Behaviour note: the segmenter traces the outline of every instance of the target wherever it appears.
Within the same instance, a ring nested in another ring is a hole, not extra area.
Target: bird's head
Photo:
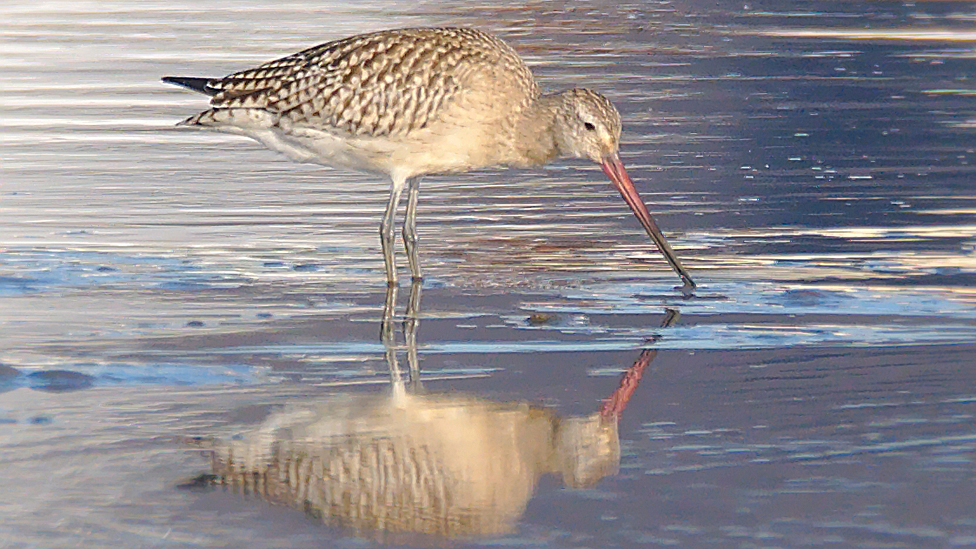
[[[560,105],[556,112],[554,136],[559,155],[581,158],[588,158],[599,164],[675,271],[682,278],[684,291],[691,292],[696,286],[690,276],[678,260],[666,239],[642,201],[618,154],[621,131],[621,122],[619,113],[609,100],[596,92],[578,88],[559,93]]]
[[[603,163],[605,159],[618,152],[621,130],[621,122],[619,113],[609,100],[598,93],[583,88],[575,88],[561,93],[561,106],[556,115],[556,142],[560,155],[581,158],[588,158],[598,163]]]

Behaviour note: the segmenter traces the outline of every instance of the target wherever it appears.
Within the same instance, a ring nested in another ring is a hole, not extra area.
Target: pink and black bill
[[[696,285],[688,272],[681,264],[668,242],[644,204],[618,155],[614,153],[605,157],[601,163],[602,168],[664,256],[671,267],[683,282],[682,290],[687,293],[695,289]]]

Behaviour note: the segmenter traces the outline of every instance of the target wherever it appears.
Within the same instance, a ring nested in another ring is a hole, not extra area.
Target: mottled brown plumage
[[[334,41],[220,79],[169,77],[163,79],[212,96],[210,109],[183,121],[182,125],[206,127],[250,137],[293,159],[388,175],[393,183],[381,230],[387,278],[391,284],[397,280],[393,255],[393,224],[402,189],[410,187],[403,233],[413,278],[420,278],[415,221],[419,179],[426,174],[463,172],[499,165],[526,167],[544,164],[559,156],[587,158],[600,163],[689,291],[695,286],[642,203],[617,154],[621,130],[619,113],[601,94],[580,88],[543,96],[529,69],[514,50],[498,38],[477,30],[462,28],[419,28],[375,32]]]
[[[401,136],[423,128],[436,119],[441,109],[455,101],[461,94],[477,85],[476,79],[502,74],[514,84],[514,89],[526,92],[513,103],[522,102],[539,95],[539,90],[529,70],[513,50],[495,37],[473,29],[406,29],[394,32],[385,31],[352,37],[314,47],[281,59],[210,82],[208,86],[215,94],[211,103],[214,108],[262,108],[278,113],[293,123],[323,126],[357,136]]]

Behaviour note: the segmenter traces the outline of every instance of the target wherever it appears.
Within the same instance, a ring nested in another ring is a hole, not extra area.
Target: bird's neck
[[[523,110],[515,129],[515,145],[518,150],[516,156],[519,160],[516,165],[520,167],[542,166],[560,155],[558,145],[555,136],[557,117],[563,102],[560,94],[540,95]]]

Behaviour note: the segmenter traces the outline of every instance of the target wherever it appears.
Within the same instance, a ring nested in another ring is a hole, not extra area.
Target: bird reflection
[[[501,535],[512,531],[542,475],[556,474],[571,488],[585,488],[618,471],[620,456],[617,420],[655,352],[647,349],[625,374],[618,389],[592,415],[561,417],[551,410],[523,402],[500,402],[457,394],[426,394],[420,389],[416,345],[421,288],[415,281],[403,325],[405,348],[410,374],[410,386],[403,381],[397,361],[393,315],[397,289],[388,290],[381,330],[393,386],[392,395],[347,395],[311,402],[289,404],[271,415],[256,428],[232,440],[196,439],[192,443],[206,449],[212,460],[212,472],[195,479],[183,487],[224,486],[302,510],[332,526],[348,528],[367,538],[402,533],[457,537]],[[663,326],[671,326],[678,314],[669,311]]]

